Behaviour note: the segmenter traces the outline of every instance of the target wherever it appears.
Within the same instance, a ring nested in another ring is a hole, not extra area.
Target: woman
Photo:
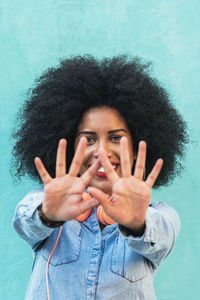
[[[34,255],[33,269],[25,299],[107,299],[119,300],[124,299],[154,299],[153,278],[160,265],[170,252],[178,235],[180,224],[179,218],[174,209],[161,202],[150,204],[152,187],[164,186],[175,177],[181,166],[177,162],[179,157],[183,155],[184,145],[187,141],[185,124],[177,111],[173,108],[165,91],[148,73],[148,66],[141,63],[139,59],[120,56],[110,59],[96,60],[90,56],[70,58],[62,62],[58,68],[48,70],[40,77],[25,103],[21,116],[22,123],[14,135],[17,140],[14,149],[18,177],[26,173],[43,183],[43,187],[28,194],[17,206],[14,219],[14,226],[19,235],[31,245]],[[36,168],[33,166],[34,159]]]

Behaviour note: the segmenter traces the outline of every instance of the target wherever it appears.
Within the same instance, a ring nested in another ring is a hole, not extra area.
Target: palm
[[[54,179],[50,182],[44,187],[44,200],[46,204],[50,201],[54,204],[52,208],[52,214],[56,214],[59,218],[61,220],[71,219],[79,214],[80,214],[80,204],[82,201],[82,194],[84,190],[84,185],[81,179],[67,175]]]
[[[71,165],[68,174],[66,174],[66,140],[61,140],[58,147],[57,157],[56,164],[56,178],[52,178],[47,171],[44,166],[41,160],[37,157],[35,160],[36,167],[44,184],[44,197],[42,205],[43,207],[43,211],[48,219],[57,221],[58,220],[69,220],[75,218],[86,210],[97,205],[98,204],[97,200],[93,198],[87,201],[83,201],[83,197],[82,196],[85,188],[92,178],[97,170],[99,166],[98,159],[95,164],[88,169],[81,177],[77,177],[78,175],[83,158],[84,152],[86,146],[86,142],[85,138],[82,138],[79,144]]]
[[[151,193],[151,189],[147,186],[145,182],[138,180],[134,176],[126,178],[121,178],[113,185],[112,194],[112,199],[111,204],[108,210],[108,214],[112,213],[117,222],[125,225],[131,223],[134,216],[134,212],[140,210],[140,218],[144,218],[146,210],[149,204]]]
[[[126,137],[121,139],[120,157],[120,161],[122,172],[122,176],[121,178],[117,175],[103,150],[99,154],[101,162],[112,185],[112,197],[108,198],[103,192],[91,186],[89,190],[93,195],[99,199],[103,206],[106,213],[118,223],[133,229],[141,228],[144,225],[146,213],[150,200],[152,187],[158,176],[162,166],[163,161],[160,158],[145,181],[143,181],[146,157],[146,142],[140,142],[134,175],[130,174],[132,168],[128,154],[128,146]]]

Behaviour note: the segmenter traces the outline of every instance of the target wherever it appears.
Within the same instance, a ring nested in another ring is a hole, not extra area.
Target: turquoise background
[[[199,107],[200,85],[199,79],[200,71],[200,0],[186,0],[166,1],[150,0],[146,1],[136,0],[14,0],[0,0],[0,7],[0,144],[0,166],[1,170],[0,193],[0,299],[19,300],[23,299],[26,288],[31,271],[32,259],[32,254],[28,245],[16,235],[11,224],[15,207],[18,201],[31,189],[38,185],[25,177],[20,184],[14,184],[9,172],[12,143],[10,137],[11,129],[15,123],[15,115],[23,101],[26,90],[33,84],[34,78],[40,74],[46,67],[58,65],[59,60],[73,54],[92,54],[98,57],[109,56],[122,53],[127,53],[140,56],[153,62],[153,72],[170,92],[174,104],[182,114],[187,122],[191,141],[188,147],[184,161],[185,171],[169,186],[153,192],[153,200],[164,201],[176,208],[180,215],[182,222],[182,230],[173,251],[161,267],[155,279],[155,288],[158,300],[197,300],[200,296],[199,274],[200,260],[200,241],[199,228],[200,224],[199,207],[200,182],[199,178],[200,138],[199,131],[200,111]]]

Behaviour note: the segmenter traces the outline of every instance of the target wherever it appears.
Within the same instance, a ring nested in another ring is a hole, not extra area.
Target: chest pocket
[[[81,230],[81,226],[78,222],[74,221],[71,221],[73,226],[67,224],[63,225],[62,231],[56,248],[51,258],[50,263],[51,264],[55,266],[69,263],[77,260],[79,256],[81,245],[81,236],[80,238]],[[52,235],[48,237],[44,244],[42,248],[42,256],[46,259],[44,260],[48,260],[56,241],[58,235],[59,229],[60,228],[56,228],[52,234]]]
[[[135,282],[140,280],[145,277],[146,273],[145,272],[145,262],[143,256],[142,256],[135,252],[132,248],[128,247],[126,242],[124,238],[120,236],[117,236],[115,240],[115,241],[112,254],[111,265],[111,271],[125,278],[131,282]]]

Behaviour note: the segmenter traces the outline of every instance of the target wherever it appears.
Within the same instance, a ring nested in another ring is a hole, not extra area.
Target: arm
[[[94,187],[89,187],[88,191],[101,202],[107,215],[116,221],[119,225],[119,230],[127,239],[128,245],[134,248],[134,250],[144,256],[152,262],[154,267],[158,267],[162,260],[168,255],[172,248],[180,226],[179,218],[176,212],[168,206],[163,204],[156,204],[149,206],[152,188],[160,172],[163,162],[161,158],[157,160],[152,170],[144,181],[143,177],[145,168],[146,156],[146,144],[143,140],[139,144],[134,174],[131,173],[132,169],[130,158],[128,154],[128,140],[122,136],[120,143],[120,164],[122,171],[121,177],[115,172],[105,152],[99,151],[100,162],[106,171],[107,176],[112,185],[112,197],[108,197],[105,193]]]
[[[152,170],[144,181],[144,176],[146,157],[146,143],[142,140],[139,145],[134,173],[132,176],[132,164],[128,149],[128,140],[126,137],[122,137],[120,141],[120,165],[122,173],[119,175],[115,172],[104,150],[100,148],[99,153],[100,161],[106,172],[106,174],[112,186],[112,194],[110,198],[102,191],[94,187],[88,187],[88,191],[101,202],[102,206],[104,207],[105,213],[119,224],[130,229],[134,234],[134,236],[139,236],[143,235],[146,226],[145,222],[147,210],[149,207],[151,196],[152,188],[159,174],[162,167],[163,162],[162,158],[157,160]]]
[[[180,228],[180,219],[176,211],[171,207],[166,204],[159,202],[153,204],[148,208],[145,221],[146,227],[143,235],[135,237],[132,235],[130,230],[127,230],[127,228],[119,224],[119,230],[122,235],[126,239],[128,246],[132,247],[135,251],[150,260],[154,267],[154,268],[158,268],[162,262],[168,255],[172,249],[179,232]]]
[[[82,176],[78,177],[80,166],[82,162],[85,149],[87,142],[86,138],[81,138],[75,154],[68,174],[66,174],[66,140],[62,139],[59,143],[57,152],[56,167],[56,177],[52,178],[45,168],[41,160],[37,157],[35,160],[36,167],[41,178],[44,184],[44,190],[34,191],[28,194],[17,206],[15,213],[13,224],[15,229],[22,238],[25,239],[34,249],[43,240],[49,236],[53,231],[53,229],[46,226],[39,220],[37,208],[42,204],[43,213],[47,219],[55,222],[60,221],[68,221],[75,218],[89,209],[99,204],[98,200],[94,198],[84,201],[83,198],[84,190],[99,167],[99,161],[97,160]]]
[[[48,237],[53,231],[53,229],[43,225],[38,216],[37,208],[42,202],[44,195],[43,189],[37,189],[27,194],[24,199],[19,202],[16,208],[13,220],[13,225],[15,229],[19,236],[25,240],[33,249],[37,247],[39,243]]]

